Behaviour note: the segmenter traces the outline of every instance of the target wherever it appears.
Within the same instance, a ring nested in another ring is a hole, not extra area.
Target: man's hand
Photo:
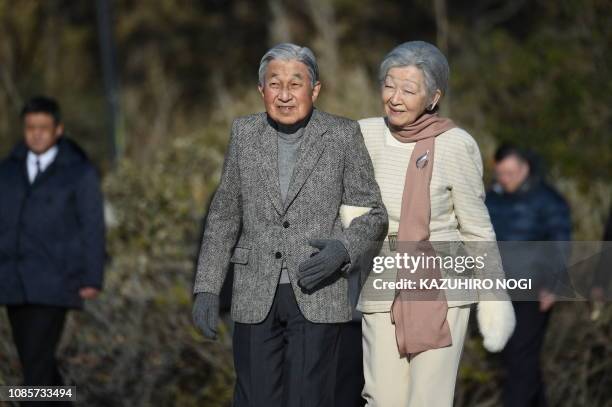
[[[83,287],[79,289],[79,294],[82,299],[88,300],[95,299],[98,295],[100,291],[99,289],[92,287]]]
[[[338,271],[349,259],[349,255],[343,243],[338,240],[332,239],[315,239],[308,241],[310,245],[321,250],[309,259],[303,262],[299,265],[298,276],[298,285],[305,290],[312,290],[323,281]]]
[[[601,315],[603,307],[604,309],[605,292],[603,288],[598,286],[593,286],[590,293],[591,305],[591,321],[598,321]]]
[[[604,288],[597,286],[596,286],[591,289],[590,295],[591,301],[596,302],[603,302],[605,298]]]
[[[217,338],[217,327],[219,312],[219,296],[211,293],[202,292],[197,294],[194,303],[192,311],[192,317],[194,324],[198,327],[205,337],[213,340]]]
[[[555,294],[545,289],[542,289],[539,294],[539,300],[540,304],[539,308],[541,312],[545,312],[549,310],[553,305],[556,301],[556,297]]]

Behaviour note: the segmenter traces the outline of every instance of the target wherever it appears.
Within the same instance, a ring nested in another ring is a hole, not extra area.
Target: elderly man
[[[233,340],[237,380],[234,395],[234,406],[334,406],[335,363],[341,325],[350,320],[352,315],[347,279],[386,232],[387,216],[360,129],[356,122],[319,111],[313,107],[321,89],[315,57],[309,49],[292,44],[281,44],[269,50],[262,58],[259,70],[259,89],[267,112],[241,117],[234,121],[219,187],[211,203],[200,253],[194,291],[196,295],[193,311],[194,322],[208,338],[215,338],[218,310],[218,296],[230,262],[234,265],[232,316],[236,322]],[[343,228],[339,214],[341,205],[372,208]]]

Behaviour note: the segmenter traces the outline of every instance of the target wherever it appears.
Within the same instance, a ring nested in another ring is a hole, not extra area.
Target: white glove
[[[511,336],[514,330],[516,324],[516,320],[514,310],[511,301],[498,301],[490,300],[488,301],[482,301],[478,303],[477,312],[477,318],[479,329],[484,339],[483,344],[486,350],[490,352],[498,352],[502,350]]]

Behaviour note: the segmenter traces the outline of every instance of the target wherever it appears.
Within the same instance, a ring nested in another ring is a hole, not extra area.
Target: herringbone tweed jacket
[[[243,323],[258,323],[265,319],[272,304],[284,259],[299,308],[309,321],[328,323],[344,322],[351,319],[351,307],[349,301],[347,279],[341,272],[313,293],[304,292],[297,284],[298,265],[317,250],[307,244],[309,239],[336,238],[343,242],[350,256],[349,272],[363,262],[364,253],[371,253],[386,234],[387,216],[374,175],[373,167],[357,122],[325,113],[315,109],[305,129],[285,203],[281,201],[277,156],[277,134],[265,113],[254,114],[234,120],[219,187],[214,196],[209,210],[199,257],[194,293],[206,292],[219,294],[230,263],[235,264],[232,303],[232,316],[235,321]],[[342,228],[338,210],[342,204],[373,208],[369,212],[353,220],[348,228]]]

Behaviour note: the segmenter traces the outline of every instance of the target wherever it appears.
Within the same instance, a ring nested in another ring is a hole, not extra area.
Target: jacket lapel
[[[260,132],[260,137],[258,145],[259,157],[259,172],[266,190],[273,205],[279,214],[283,214],[283,206],[281,200],[278,165],[278,144],[276,131],[268,122],[267,116],[264,120],[263,128]]]
[[[31,188],[35,188],[42,183],[48,178],[53,175],[53,174],[56,170],[57,164],[57,156],[54,161],[41,173],[36,177],[34,181],[31,185]],[[26,170],[26,178],[29,182],[29,179],[27,175],[27,168]],[[58,151],[58,155],[59,157],[59,153]]]
[[[34,181],[31,185],[31,188],[35,188],[42,183],[51,176],[57,171],[57,167],[64,161],[65,149],[65,145],[61,137],[57,144],[58,149],[57,154],[54,159],[42,173],[38,174]],[[26,178],[29,183],[29,178],[27,175],[27,167],[26,169]],[[27,163],[27,157],[26,160]]]
[[[304,131],[303,139],[300,146],[296,164],[293,172],[286,199],[283,206],[283,214],[287,210],[300,191],[310,174],[315,167],[325,147],[325,143],[322,136],[326,131],[322,116],[315,108],[311,117]]]

